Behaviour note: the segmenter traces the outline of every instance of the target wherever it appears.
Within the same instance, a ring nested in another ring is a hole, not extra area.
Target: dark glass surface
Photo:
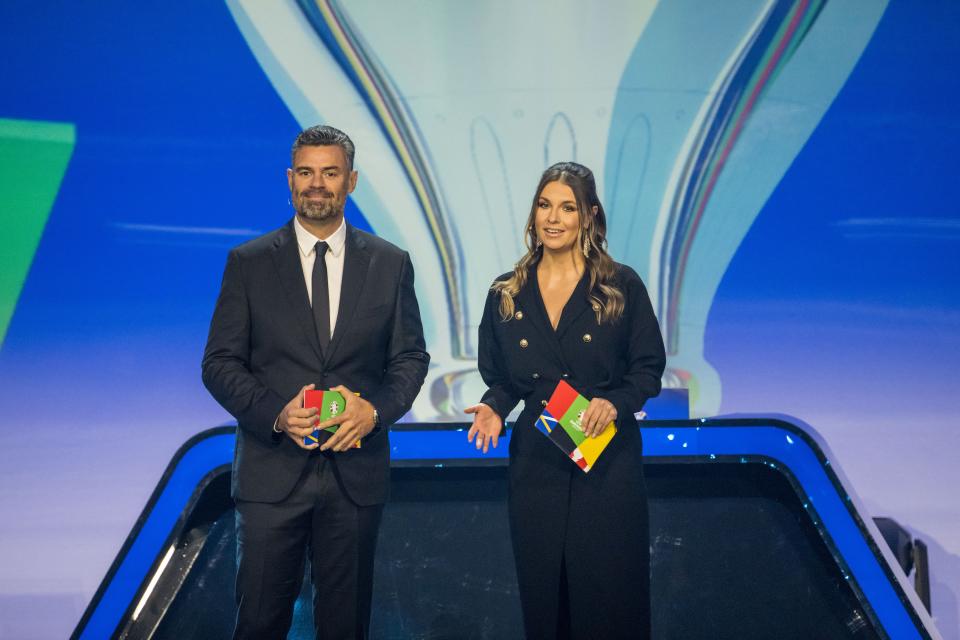
[[[879,638],[785,476],[762,464],[713,463],[647,464],[651,522],[653,625],[655,638],[819,638]],[[377,556],[372,638],[491,639],[522,638],[520,615],[506,516],[504,467],[452,468],[394,468],[392,498],[385,511]],[[150,614],[159,615],[168,601],[153,638],[230,638],[234,613],[233,594],[235,556],[233,511],[219,498],[204,495],[201,501],[220,506],[191,517],[185,538],[137,626],[128,627],[129,637],[147,637]],[[313,638],[309,585],[305,583],[295,613],[291,638]],[[225,491],[225,483],[215,483],[205,493]]]
[[[761,464],[696,463],[675,465],[646,465],[650,499],[652,592],[654,638],[806,639],[879,638],[787,479],[779,472]]]

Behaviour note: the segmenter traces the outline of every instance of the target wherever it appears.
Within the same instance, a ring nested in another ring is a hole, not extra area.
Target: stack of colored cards
[[[584,414],[590,402],[562,379],[555,389],[545,409],[536,422],[536,426],[580,468],[585,472],[589,472],[616,433],[616,426],[611,422],[602,433],[594,438],[589,438],[584,435],[581,423]]]
[[[342,394],[336,391],[326,390],[306,390],[304,394],[304,408],[319,408],[318,420],[322,422],[335,417],[344,411],[346,403]],[[316,430],[311,434],[304,437],[304,444],[318,444],[320,440],[320,430]],[[334,434],[340,425],[333,425],[324,430]],[[354,448],[360,448],[361,443],[359,439],[354,443]]]

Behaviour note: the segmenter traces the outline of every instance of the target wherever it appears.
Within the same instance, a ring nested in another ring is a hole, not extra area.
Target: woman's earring
[[[589,258],[590,250],[590,241],[588,236],[584,236],[582,251],[583,251],[584,258]]]

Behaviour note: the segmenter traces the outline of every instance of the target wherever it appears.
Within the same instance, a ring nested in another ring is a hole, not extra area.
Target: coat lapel
[[[593,309],[587,295],[589,284],[589,274],[585,269],[584,273],[563,309],[556,332],[558,340],[562,342],[565,335],[568,330],[580,317],[585,312]]]
[[[280,281],[289,302],[289,307],[318,358],[323,358],[310,305],[303,274],[303,269],[299,255],[299,248],[296,241],[296,235],[293,229],[292,221],[282,229],[274,246],[273,257]]]
[[[369,252],[363,239],[352,226],[348,224],[345,244],[344,267],[341,286],[337,318],[329,348],[329,353],[325,363],[329,365],[345,333],[351,324],[353,319],[366,277],[370,260]]]
[[[519,308],[530,318],[530,322],[540,334],[542,339],[563,369],[568,369],[562,350],[558,335],[553,329],[540,293],[536,272],[536,268],[534,264],[529,270],[526,284],[519,292],[517,298]]]

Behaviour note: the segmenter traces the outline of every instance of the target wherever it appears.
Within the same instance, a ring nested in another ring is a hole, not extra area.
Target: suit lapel
[[[301,329],[307,338],[318,358],[323,359],[304,279],[303,270],[299,254],[299,249],[291,221],[281,232],[274,246],[273,257],[280,281],[289,302],[289,306]]]
[[[526,285],[519,292],[517,298],[520,309],[530,318],[530,322],[540,334],[542,339],[557,359],[563,369],[568,369],[557,333],[553,329],[540,293],[536,272],[536,264],[529,268]]]
[[[589,285],[589,274],[586,269],[585,271],[562,311],[556,332],[558,340],[563,341],[564,336],[568,330],[580,317],[585,312],[592,309],[587,293]]]
[[[329,365],[345,333],[352,322],[366,277],[370,260],[369,252],[364,241],[352,226],[348,224],[345,244],[344,267],[340,291],[340,297],[337,318],[329,348],[329,353],[325,363]]]

